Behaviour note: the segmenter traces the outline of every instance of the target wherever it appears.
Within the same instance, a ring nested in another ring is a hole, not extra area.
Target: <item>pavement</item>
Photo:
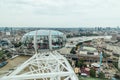
[[[9,72],[14,70],[15,69],[23,63],[31,57],[29,56],[19,56],[13,59],[9,59],[7,60],[8,64],[1,68],[0,69],[0,76],[5,74]]]

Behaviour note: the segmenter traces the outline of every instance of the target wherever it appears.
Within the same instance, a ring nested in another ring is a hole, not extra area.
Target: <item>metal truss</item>
[[[7,76],[2,77],[0,80],[78,80],[78,78],[74,72],[71,66],[68,62],[66,58],[61,55],[56,51],[48,51],[50,52],[37,53],[30,58],[30,59],[25,62],[20,66],[18,66],[18,68],[9,75]]]

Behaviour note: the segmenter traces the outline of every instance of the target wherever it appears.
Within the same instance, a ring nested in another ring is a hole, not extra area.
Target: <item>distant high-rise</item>
[[[118,34],[114,33],[113,32],[111,40],[117,40],[117,35]]]

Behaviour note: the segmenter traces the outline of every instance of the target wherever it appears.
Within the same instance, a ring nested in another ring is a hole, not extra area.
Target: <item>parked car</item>
[[[4,61],[0,63],[0,68],[6,65],[8,62]]]

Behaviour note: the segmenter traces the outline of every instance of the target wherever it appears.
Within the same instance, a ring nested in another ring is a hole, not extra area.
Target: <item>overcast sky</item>
[[[0,0],[0,26],[6,26],[10,27],[19,26],[26,26],[46,27],[83,27],[81,26],[88,27],[96,27],[100,26],[105,27],[113,27],[120,26],[120,0]]]

